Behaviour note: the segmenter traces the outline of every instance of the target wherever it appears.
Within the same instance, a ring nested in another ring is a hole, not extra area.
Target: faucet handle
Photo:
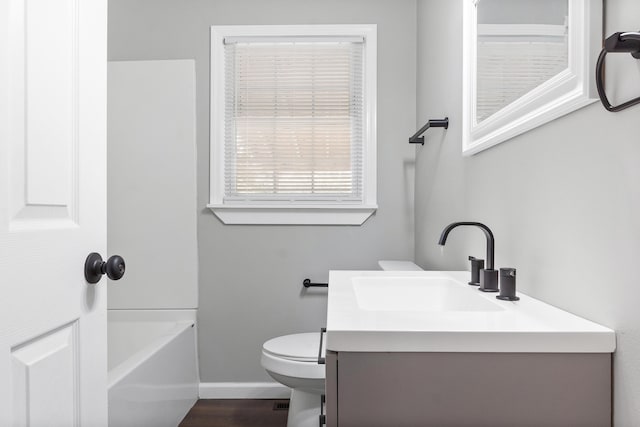
[[[484,268],[484,259],[478,259],[472,256],[467,257],[471,263],[471,281],[467,284],[474,286],[480,286],[480,270]]]
[[[495,298],[510,301],[516,301],[520,299],[520,298],[516,296],[516,268],[500,268],[500,294]]]

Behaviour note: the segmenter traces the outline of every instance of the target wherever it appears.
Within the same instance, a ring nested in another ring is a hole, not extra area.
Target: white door
[[[90,252],[106,253],[106,33],[107,0],[0,0],[0,426],[105,426],[107,421],[106,380],[106,278],[92,286],[85,282],[83,270],[85,259]]]

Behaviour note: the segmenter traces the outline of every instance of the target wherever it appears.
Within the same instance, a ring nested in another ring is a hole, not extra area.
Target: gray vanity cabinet
[[[526,426],[545,427],[557,426],[604,427],[611,426],[612,409],[611,374],[611,353],[426,353],[382,352],[326,352],[326,403],[327,427],[444,427],[448,426],[463,427],[522,427]]]

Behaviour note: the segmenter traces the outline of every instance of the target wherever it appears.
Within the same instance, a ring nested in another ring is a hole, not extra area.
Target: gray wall
[[[443,254],[436,243],[442,228],[451,221],[472,220],[484,222],[492,228],[496,237],[496,265],[518,268],[518,289],[546,302],[616,329],[618,349],[614,357],[614,404],[615,426],[640,426],[640,318],[637,261],[640,257],[640,140],[638,133],[640,106],[614,114],[605,111],[599,102],[468,158],[461,157],[461,3],[444,0],[418,0],[418,124],[425,118],[448,115],[451,123],[447,133],[432,132],[424,148],[419,149],[416,159],[416,261],[425,269],[467,269],[467,255],[484,256],[484,238],[479,230],[460,228],[451,233]],[[609,84],[610,92],[620,102],[640,95],[640,67],[637,60],[614,58],[607,73],[620,77]],[[605,34],[637,28],[639,24],[640,4],[637,0],[608,0]]]
[[[416,126],[416,0],[269,0],[109,0],[109,60],[175,59],[192,58],[196,60],[198,224],[199,256],[199,349],[201,378],[203,382],[248,382],[269,380],[259,363],[261,345],[268,338],[287,333],[317,330],[326,323],[326,290],[301,291],[301,282],[306,276],[316,281],[327,281],[329,269],[375,269],[377,259],[413,259],[414,244],[413,211],[413,162],[415,149],[406,142]],[[361,227],[337,226],[224,226],[206,207],[209,191],[209,26],[217,24],[309,24],[314,23],[378,23],[378,195],[379,211]]]

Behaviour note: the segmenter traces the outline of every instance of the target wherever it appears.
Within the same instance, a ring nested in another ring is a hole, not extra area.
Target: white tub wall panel
[[[196,362],[195,327],[186,327],[168,342],[155,350],[142,363],[132,362],[137,366],[109,387],[109,427],[137,426],[176,427],[197,400],[199,382]]]
[[[164,60],[160,61],[121,61],[109,63],[108,122],[108,254],[119,254],[125,258],[127,270],[122,280],[109,283],[108,306],[112,309],[196,308],[198,304],[198,281],[195,120],[195,64],[193,60]]]

